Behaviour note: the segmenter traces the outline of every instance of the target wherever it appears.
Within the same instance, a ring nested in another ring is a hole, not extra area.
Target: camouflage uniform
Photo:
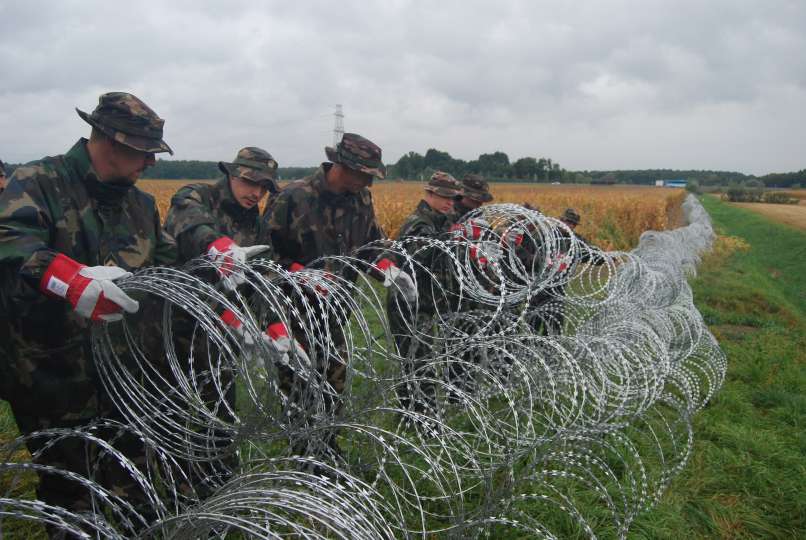
[[[466,197],[482,203],[486,203],[492,201],[493,197],[489,190],[489,184],[480,175],[474,174],[467,174],[462,179],[462,193],[457,196],[454,206],[457,221],[459,221],[474,209],[466,206],[461,202],[462,198]]]
[[[233,197],[229,176],[236,176],[265,186],[273,195],[279,191],[276,181],[277,163],[268,152],[259,148],[249,147],[241,149],[233,163],[220,162],[219,167],[227,175],[215,184],[194,184],[183,187],[173,196],[164,229],[176,239],[181,263],[206,253],[210,243],[223,236],[227,236],[240,246],[251,246],[258,242],[260,219],[258,206],[246,209]]]
[[[335,193],[328,189],[327,176],[334,163],[381,178],[384,174],[380,147],[359,135],[346,133],[336,148],[325,148],[327,156],[333,163],[323,163],[315,174],[285,187],[266,209],[263,217],[262,242],[273,246],[275,260],[286,269],[294,265],[308,266],[317,259],[327,256],[354,255],[357,248],[386,237],[376,218],[370,191],[366,187],[357,193]],[[304,340],[305,333],[299,328],[292,327],[292,333],[301,343],[316,364],[326,375],[327,380],[337,394],[343,392],[347,367],[342,363],[319,357]],[[333,346],[340,347],[345,343],[341,328],[349,321],[350,313],[331,314],[327,321]],[[357,270],[339,265],[334,261],[327,261],[319,268],[354,283],[357,278]],[[282,387],[288,392],[294,382],[293,372],[280,365]],[[360,257],[372,263],[372,254],[365,252]]]
[[[0,264],[4,342],[11,349],[1,362],[3,396],[9,401],[22,434],[42,429],[83,425],[99,417],[121,418],[100,384],[90,345],[90,321],[76,314],[67,302],[42,295],[39,282],[58,253],[90,266],[113,265],[132,271],[154,265],[172,264],[176,258],[175,241],[163,232],[154,198],[136,188],[101,182],[90,160],[86,139],[81,139],[64,155],[49,157],[16,170],[0,200]],[[116,141],[144,152],[171,151],[161,139],[163,120],[137,98],[127,93],[104,94],[92,116],[79,111],[81,117]],[[86,491],[54,475],[41,475],[37,493],[42,501],[76,510],[90,509]],[[44,453],[37,462],[86,474],[84,443],[70,441],[57,444]],[[136,505],[137,489],[114,464],[100,468],[100,483],[128,493]],[[144,454],[139,441],[125,440],[115,444],[137,463],[142,463]],[[42,448],[42,439],[28,444],[32,453]],[[137,324],[137,315],[129,320]]]
[[[404,359],[403,372],[409,376],[415,375],[419,378],[432,377],[433,373],[427,373],[420,359],[428,354],[431,343],[422,337],[416,338],[412,335],[412,328],[425,335],[431,335],[435,314],[455,310],[457,305],[450,305],[455,296],[434,295],[434,277],[444,286],[450,288],[453,281],[450,262],[444,252],[434,249],[423,249],[423,242],[406,242],[407,252],[413,255],[416,263],[413,268],[403,264],[404,269],[415,274],[418,288],[417,314],[412,313],[407,304],[392,290],[387,298],[387,311],[389,322],[399,353]],[[443,214],[433,209],[425,200],[421,200],[414,212],[407,217],[398,233],[397,240],[402,241],[412,238],[445,239],[447,232],[455,222],[455,214]],[[398,387],[398,398],[402,407],[420,412],[426,410],[433,401],[434,390],[432,383],[422,383],[413,388],[409,385]],[[425,189],[440,196],[452,198],[459,194],[460,184],[449,173],[437,172],[432,177]],[[412,399],[412,393],[418,395]]]
[[[237,201],[232,192],[231,178],[236,176],[247,181],[261,185],[274,194],[278,192],[276,180],[277,163],[267,151],[254,147],[247,147],[240,150],[232,163],[219,162],[219,169],[227,175],[214,184],[202,183],[184,186],[173,196],[165,224],[165,231],[176,239],[181,263],[205,255],[210,244],[221,237],[228,237],[241,247],[256,245],[259,236],[260,218],[258,205],[246,209]],[[207,350],[208,342],[197,330],[195,319],[177,309],[174,313],[174,344],[179,358],[188,358],[192,347],[194,358],[208,358]],[[200,390],[213,408],[223,387],[227,402],[234,408],[236,400],[236,387],[230,373],[221,373],[221,389],[207,384]],[[206,469],[206,464],[185,464],[198,495],[203,496],[207,494],[203,487],[204,477],[211,475]],[[234,455],[225,463],[231,470],[238,465]],[[227,436],[222,432],[216,432],[217,440],[224,441]],[[180,489],[186,493],[190,488],[180,481]],[[225,412],[227,407],[217,407]],[[225,421],[233,420],[227,417]]]

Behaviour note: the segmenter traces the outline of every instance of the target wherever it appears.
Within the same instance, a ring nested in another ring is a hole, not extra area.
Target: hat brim
[[[461,195],[460,191],[447,188],[426,185],[425,188],[426,191],[430,192],[442,197],[454,199],[459,195]]]
[[[76,108],[78,115],[86,122],[112,139],[124,145],[139,151],[149,153],[162,153],[166,152],[173,155],[173,151],[165,141],[161,139],[154,139],[127,134],[104,125],[96,121],[87,113]]]
[[[261,171],[233,163],[223,162],[219,162],[218,167],[223,173],[227,175],[241,178],[254,183],[259,184],[264,187],[275,193],[280,190],[275,178]]]
[[[493,196],[488,192],[484,192],[472,190],[465,189],[461,196],[480,202],[485,203],[489,202],[493,200]]]
[[[325,152],[328,160],[332,162],[341,164],[353,170],[356,170],[370,175],[381,180],[385,178],[385,171],[379,168],[374,168],[351,162],[346,162],[339,157],[336,149],[328,146],[329,147],[325,147]]]

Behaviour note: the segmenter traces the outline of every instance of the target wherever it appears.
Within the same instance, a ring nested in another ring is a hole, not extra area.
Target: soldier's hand
[[[109,266],[101,266],[89,267],[77,262],[62,254],[58,254],[47,269],[40,283],[40,289],[46,294],[67,300],[78,314],[94,321],[114,322],[123,319],[123,312],[136,313],[139,309],[139,304],[120,289],[113,281],[132,275],[119,267]]]
[[[520,246],[523,242],[526,232],[522,226],[518,225],[513,225],[506,230],[502,236],[502,244],[509,247],[515,248]]]
[[[498,243],[490,241],[483,241],[470,246],[470,257],[481,269],[486,269],[488,265],[499,262],[503,255],[503,251],[501,247]]]
[[[449,230],[453,238],[459,240],[463,239],[464,240],[474,241],[480,239],[485,230],[490,230],[490,225],[485,219],[472,219],[461,223],[454,224]]]
[[[418,297],[418,292],[413,280],[410,275],[402,270],[389,259],[381,259],[374,267],[382,273],[384,279],[383,286],[388,288],[394,285],[403,295],[406,301],[412,304],[416,302]]]
[[[215,266],[219,276],[225,287],[229,290],[234,290],[247,280],[242,267],[249,258],[271,249],[268,245],[259,245],[247,247],[241,247],[228,237],[220,237],[208,246],[207,255]]]
[[[305,373],[312,369],[312,364],[308,355],[302,346],[295,338],[291,337],[285,324],[281,322],[277,322],[268,326],[263,336],[265,343],[278,355],[280,364],[289,367],[305,378]]]
[[[251,347],[254,345],[254,341],[249,333],[245,331],[242,321],[230,310],[226,309],[220,316],[221,321],[229,328],[230,328],[237,338],[241,340],[247,347]]]
[[[288,267],[289,271],[293,273],[305,270],[305,275],[300,279],[300,283],[312,288],[320,295],[324,298],[329,297],[331,285],[337,281],[335,275],[327,271],[308,269],[300,263],[294,262]]]

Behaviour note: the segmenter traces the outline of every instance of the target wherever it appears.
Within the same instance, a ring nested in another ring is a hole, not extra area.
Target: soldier
[[[546,254],[546,265],[559,273],[569,275],[576,269],[578,264],[585,263],[597,266],[604,264],[605,259],[595,254],[600,250],[592,245],[583,237],[574,231],[580,222],[580,214],[574,209],[568,207],[558,219],[567,226],[570,230],[559,228],[555,240],[555,252]],[[533,327],[541,335],[562,333],[565,317],[563,306],[563,299],[566,295],[565,285],[562,284],[539,291],[530,301],[530,309],[536,312]],[[570,253],[572,239],[576,240],[577,248],[572,257]]]
[[[154,153],[173,151],[163,140],[163,120],[139,98],[124,92],[103,93],[92,115],[76,109],[80,117],[92,126],[90,140],[82,138],[66,153],[17,168],[0,200],[0,264],[3,310],[8,335],[1,340],[11,349],[2,373],[3,390],[23,435],[47,428],[73,428],[100,418],[122,419],[99,381],[91,350],[90,333],[91,325],[122,320],[123,312],[136,313],[140,305],[114,283],[133,271],[153,265],[173,264],[177,255],[174,240],[163,232],[154,198],[133,186],[145,168],[155,163]],[[86,455],[84,442],[67,438],[45,448],[43,438],[28,441],[30,453],[43,452],[34,460],[40,464],[73,471],[88,477],[87,463],[94,458]],[[87,490],[58,475],[41,473],[37,493],[44,502],[82,513],[93,509]],[[94,476],[107,488],[124,495],[137,507],[141,494],[128,475],[106,458]],[[144,450],[140,442],[131,437],[116,441],[115,445],[140,466],[144,460]]]
[[[493,197],[489,190],[489,184],[484,180],[482,176],[475,174],[466,174],[462,179],[462,192],[457,198],[454,204],[455,212],[457,215],[457,221],[465,217],[468,213],[493,200]]]
[[[255,147],[245,147],[238,152],[233,163],[219,162],[219,169],[226,175],[215,184],[201,183],[184,186],[173,196],[165,224],[166,232],[176,238],[180,263],[202,256],[208,256],[217,268],[213,280],[219,280],[231,291],[246,280],[239,265],[252,256],[270,251],[270,246],[258,245],[260,221],[259,204],[268,192],[273,196],[280,192],[276,180],[278,164],[268,151]],[[185,314],[177,313],[174,322],[174,343],[181,357],[187,357],[193,348],[195,359],[207,358],[205,340],[194,331],[195,320]],[[230,420],[226,412],[235,407],[235,385],[231,373],[222,373],[219,378],[220,388],[208,380],[201,388],[211,410],[225,411],[225,419]],[[205,482],[211,475],[203,464],[187,464],[197,494],[204,496],[209,492]],[[221,315],[222,320],[238,333],[243,325],[231,311],[225,310]],[[224,464],[231,470],[238,464],[232,455]],[[230,407],[216,406],[216,402],[224,396]],[[226,436],[221,432],[215,440],[226,441]],[[180,482],[180,488],[186,492],[191,488]],[[227,475],[219,472],[214,475],[221,479]],[[203,378],[205,373],[196,373]]]
[[[283,267],[293,271],[302,269],[324,256],[355,255],[367,259],[370,255],[368,250],[358,254],[353,253],[358,247],[387,238],[377,221],[369,188],[375,177],[384,178],[381,148],[358,134],[345,133],[336,148],[326,147],[325,152],[330,162],[323,163],[314,175],[288,185],[267,207],[263,217],[262,242],[273,245],[275,260]],[[346,365],[331,355],[327,358],[312,349],[312,344],[301,343],[328,382],[331,391],[325,398],[325,406],[336,413],[341,405],[335,396],[343,392],[346,376]],[[376,279],[382,279],[385,287],[395,286],[412,302],[416,297],[416,289],[410,276],[401,270],[389,258],[380,258],[374,261],[368,260],[368,272]],[[345,342],[341,327],[347,323],[350,314],[344,313],[338,316],[330,315],[326,321],[334,347],[338,348]],[[348,282],[355,282],[358,276],[354,267],[344,267],[329,259],[320,268]],[[294,384],[301,384],[290,369],[280,365],[283,389],[289,393]],[[340,452],[332,437],[327,441],[334,453]],[[302,328],[292,328],[294,335],[303,340]]]
[[[403,301],[397,293],[390,293],[387,298],[387,311],[389,322],[400,356],[404,358],[403,371],[407,379],[413,377],[421,381],[418,385],[407,380],[404,385],[397,388],[398,398],[402,407],[415,412],[433,414],[434,386],[426,381],[434,376],[423,364],[422,359],[429,352],[430,344],[423,336],[430,335],[435,314],[456,309],[455,305],[449,305],[454,297],[450,293],[434,297],[432,275],[438,279],[443,286],[449,286],[453,279],[447,255],[437,249],[427,249],[421,241],[406,242],[406,250],[415,256],[417,284],[419,288],[418,301],[416,312],[411,305]],[[431,178],[425,188],[425,195],[412,214],[407,217],[398,233],[397,240],[402,241],[412,238],[445,238],[453,225],[456,216],[453,212],[454,199],[461,194],[461,184],[450,174],[438,171]]]
[[[0,159],[0,193],[2,193],[5,189],[7,181],[7,177],[5,168],[5,164]]]

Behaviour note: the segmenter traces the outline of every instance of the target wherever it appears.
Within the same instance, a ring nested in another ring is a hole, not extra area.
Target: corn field
[[[685,196],[685,190],[642,186],[538,185],[509,183],[496,183],[491,185],[491,190],[495,198],[494,203],[529,203],[548,216],[558,216],[568,207],[574,208],[580,213],[582,220],[577,231],[602,249],[629,249],[637,245],[640,234],[647,230],[667,230],[681,225],[681,204]],[[411,213],[422,196],[424,184],[416,182],[390,182],[377,182],[372,188],[375,209],[381,225],[390,236],[395,236],[406,216]],[[167,214],[172,195],[182,186],[197,181],[181,180],[142,180],[137,186],[156,197],[161,217]]]

